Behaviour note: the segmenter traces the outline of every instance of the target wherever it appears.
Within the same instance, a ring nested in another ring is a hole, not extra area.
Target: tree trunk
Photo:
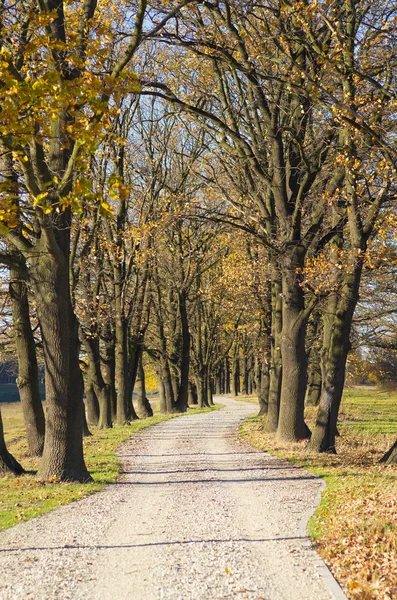
[[[115,331],[115,382],[117,393],[117,421],[120,426],[128,423],[128,389],[127,382],[128,360],[128,350],[127,341],[128,327],[127,323],[123,317],[119,315],[116,316]]]
[[[397,440],[392,446],[384,455],[380,460],[381,463],[390,464],[397,464]]]
[[[259,355],[256,355],[254,361],[254,368],[253,389],[253,393],[259,395],[260,391],[261,373],[262,364],[258,356]]]
[[[212,384],[211,377],[209,373],[209,371],[207,368],[206,382],[207,380],[207,399],[209,406],[214,406],[213,397]]]
[[[232,396],[237,397],[239,392],[239,380],[240,378],[239,365],[238,346],[236,345],[234,352],[232,364],[231,383],[232,387],[231,390]]]
[[[13,331],[18,363],[18,376],[16,381],[18,389],[24,417],[29,451],[30,456],[41,456],[43,452],[45,432],[45,420],[43,407],[40,396],[37,361],[35,343],[30,321],[28,297],[26,285],[18,271],[10,269],[10,293],[12,308]]]
[[[186,303],[186,294],[180,291],[179,296],[179,305],[181,322],[182,340],[182,353],[180,369],[181,370],[179,392],[176,401],[176,408],[178,412],[186,412],[188,405],[188,389],[189,377],[190,355],[190,336]]]
[[[133,393],[138,370],[138,364],[142,353],[143,341],[139,335],[135,335],[133,336],[129,336],[128,344],[127,367],[126,396],[126,413],[128,422],[135,420],[139,418],[135,410],[133,402]]]
[[[308,325],[306,340],[306,344],[309,367],[308,368],[308,383],[306,392],[305,403],[306,406],[318,406],[320,398],[322,381],[321,372],[321,359],[320,352],[319,335],[321,331],[321,315],[318,309],[313,312],[313,313]]]
[[[189,405],[196,405],[198,404],[197,391],[195,384],[189,381]]]
[[[40,240],[32,251],[30,257],[30,276],[37,303],[37,309],[42,333],[45,367],[46,409],[46,431],[43,455],[38,473],[39,479],[46,480],[56,477],[64,481],[76,481],[85,482],[91,480],[84,461],[82,440],[83,418],[83,388],[79,362],[79,351],[80,347],[77,320],[74,314],[70,296],[69,281],[69,267],[67,258],[69,245],[68,238],[57,241],[53,230],[42,229]],[[59,236],[66,232],[60,229]]]
[[[258,416],[264,416],[268,414],[268,405],[269,391],[270,379],[269,368],[267,362],[262,364],[261,374],[259,378],[259,394],[258,392],[259,411]]]
[[[108,324],[105,329],[103,348],[103,356],[101,359],[101,369],[105,383],[105,384],[109,386],[110,390],[112,413],[112,421],[115,421],[117,416],[117,394],[115,384],[115,342],[113,333],[110,326]]]
[[[318,406],[320,400],[322,383],[321,372],[319,364],[316,362],[312,362],[309,369],[308,383],[305,400],[305,405],[312,406]]]
[[[282,320],[282,341],[281,345],[282,367],[282,378],[279,419],[277,434],[278,441],[284,443],[295,442],[309,437],[310,433],[304,421],[304,405],[307,377],[307,360],[305,350],[305,341],[307,318],[304,309],[304,294],[297,275],[303,268],[304,250],[295,244],[285,251],[281,258],[282,272],[282,291],[283,297]]]
[[[218,396],[222,394],[222,375],[221,368],[219,368],[215,376],[215,394],[218,395]]]
[[[245,351],[245,347],[243,351],[243,356],[240,362],[241,366],[241,372],[242,384],[241,393],[244,395],[248,395],[248,360]]]
[[[173,390],[170,371],[167,358],[160,358],[160,374],[163,385],[164,390],[165,408],[165,413],[172,413],[174,409],[174,399]]]
[[[138,367],[136,379],[135,384],[135,391],[137,395],[137,404],[139,417],[142,418],[153,417],[153,412],[150,403],[146,396],[145,379],[145,375],[144,370],[142,352],[138,362]]]
[[[159,367],[157,371],[157,376],[159,392],[159,410],[161,414],[166,414],[167,412],[167,405],[165,391],[164,384],[161,372],[161,368]]]
[[[209,407],[208,398],[208,389],[206,375],[206,370],[203,365],[200,370],[196,375],[195,380],[196,378],[196,384],[198,399],[198,404],[200,408]]]
[[[282,378],[282,356],[281,352],[282,338],[282,286],[278,269],[274,268],[272,274],[271,301],[271,355],[270,362],[269,401],[268,415],[265,427],[265,431],[269,433],[275,433],[278,428],[280,405]]]
[[[15,475],[19,475],[25,472],[22,466],[16,460],[8,451],[6,447],[4,436],[3,424],[2,420],[1,409],[0,411],[0,475],[4,475],[8,473],[12,473]]]
[[[87,418],[88,425],[93,426],[97,426],[99,419],[99,404],[94,390],[93,383],[85,373],[84,380],[85,403]]]
[[[354,311],[358,298],[362,267],[362,259],[357,259],[357,266],[348,268],[341,291],[330,295],[324,316],[324,342],[322,364],[322,388],[315,428],[310,444],[314,451],[336,453],[335,440],[337,433],[337,422],[344,386],[347,356],[350,348],[350,334]]]
[[[227,358],[226,356],[224,365],[225,389],[225,394],[230,394],[231,392],[231,383],[230,370],[230,366],[228,356]]]
[[[99,347],[99,339],[86,336],[80,329],[82,338],[85,347],[88,359],[87,377],[90,388],[92,387],[98,402],[99,408],[99,416],[97,424],[99,429],[104,429],[112,427],[111,389],[104,381],[101,370],[101,363]]]

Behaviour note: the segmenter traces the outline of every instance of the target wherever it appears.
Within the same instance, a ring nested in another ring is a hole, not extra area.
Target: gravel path
[[[0,533],[0,600],[83,600],[221,600],[231,599],[268,600],[328,600],[335,598],[321,574],[321,562],[305,536],[305,525],[324,483],[307,472],[253,448],[236,437],[237,425],[256,408],[251,404],[221,398],[227,408],[210,413],[184,416],[147,429],[122,445],[119,453],[125,472],[120,481],[99,493]]]

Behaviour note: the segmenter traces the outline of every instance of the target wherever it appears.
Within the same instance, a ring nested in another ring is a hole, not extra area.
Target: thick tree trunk
[[[149,401],[146,396],[145,379],[145,374],[144,370],[142,352],[138,362],[138,367],[136,379],[134,388],[137,395],[137,406],[139,417],[142,418],[153,417],[153,411]]]
[[[305,340],[307,321],[307,317],[304,310],[304,295],[297,275],[303,267],[304,250],[295,244],[284,252],[281,258],[282,272],[282,291],[283,297],[282,320],[282,341],[281,345],[282,365],[282,381],[280,403],[279,421],[277,433],[278,442],[286,443],[295,442],[309,437],[310,433],[304,421],[304,403],[307,379],[307,361],[305,349]]]
[[[40,396],[37,361],[35,343],[30,321],[27,288],[18,271],[10,269],[10,292],[12,308],[13,329],[18,365],[18,376],[16,380],[23,412],[30,456],[41,456],[43,452],[45,432],[45,420],[43,407]]]
[[[342,289],[338,294],[334,293],[330,296],[324,315],[324,343],[322,361],[322,388],[315,428],[310,444],[311,448],[316,451],[336,453],[335,440],[337,433],[337,422],[344,386],[347,356],[350,349],[350,335],[354,311],[357,304],[362,267],[361,260],[358,261],[354,269],[350,268],[344,278]]]
[[[189,378],[190,356],[190,336],[187,311],[186,302],[186,294],[180,291],[179,296],[179,305],[181,322],[182,340],[182,352],[180,368],[180,384],[176,402],[176,410],[179,412],[186,412],[188,405],[188,388]]]
[[[42,332],[45,366],[46,408],[46,431],[43,455],[38,473],[39,479],[47,480],[55,477],[65,481],[79,481],[83,482],[91,480],[84,461],[82,440],[83,436],[83,388],[79,362],[79,348],[78,323],[73,311],[69,287],[69,266],[66,257],[68,250],[68,240],[62,240],[64,248],[62,250],[54,238],[54,231],[43,229],[40,240],[30,255],[30,276],[37,303],[37,310]]]
[[[25,472],[23,468],[13,456],[7,451],[4,435],[3,425],[1,411],[0,409],[0,475],[4,475],[8,473],[11,473],[15,475],[19,475]]]

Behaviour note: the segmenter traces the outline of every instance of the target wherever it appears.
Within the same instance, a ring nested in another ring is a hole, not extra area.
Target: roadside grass
[[[364,600],[389,600],[397,598],[397,466],[379,464],[379,459],[397,438],[397,393],[374,390],[351,389],[344,392],[339,429],[341,434],[337,444],[338,455],[318,454],[308,451],[305,444],[300,443],[292,446],[283,446],[276,443],[274,436],[264,433],[264,418],[252,417],[246,420],[241,427],[241,433],[253,445],[292,462],[323,478],[327,484],[319,507],[309,523],[308,532],[318,550],[343,588],[348,598]],[[314,426],[316,409],[309,407],[306,417],[309,428]]]
[[[102,430],[91,427],[92,436],[84,438],[84,450],[86,463],[94,481],[84,484],[57,482],[40,482],[34,477],[38,467],[39,459],[29,457],[21,408],[20,403],[10,403],[1,405],[7,448],[23,466],[28,473],[18,477],[10,475],[0,478],[0,530],[10,527],[19,522],[25,521],[100,490],[106,485],[115,481],[119,475],[119,464],[115,453],[119,444],[143,429],[181,415],[180,413],[165,415],[156,414],[152,417],[132,422],[130,426],[116,426],[110,429]],[[223,408],[220,403],[210,408],[202,409],[193,408],[183,415],[207,412]]]

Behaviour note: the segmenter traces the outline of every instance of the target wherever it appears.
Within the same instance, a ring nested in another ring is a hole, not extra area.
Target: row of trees
[[[55,0],[7,2],[1,4],[1,92],[0,131],[2,164],[1,229],[4,239],[1,260],[10,269],[10,291],[16,352],[30,359],[20,362],[20,390],[29,390],[29,407],[36,392],[22,382],[38,380],[30,315],[38,321],[45,365],[47,412],[35,425],[44,448],[38,477],[89,480],[82,453],[84,386],[89,417],[103,427],[137,417],[130,397],[138,377],[142,415],[150,410],[144,394],[142,352],[157,366],[162,410],[186,410],[189,394],[204,406],[211,402],[211,380],[218,391],[256,390],[268,429],[285,443],[310,437],[304,418],[305,399],[319,403],[317,423],[310,442],[313,449],[333,452],[351,331],[363,269],[377,248],[372,241],[382,224],[383,235],[390,236],[395,194],[395,8],[392,2],[341,1],[316,3],[272,0],[255,3],[228,0],[213,2],[98,3],[92,0],[77,4]],[[35,404],[35,419],[42,410]]]

